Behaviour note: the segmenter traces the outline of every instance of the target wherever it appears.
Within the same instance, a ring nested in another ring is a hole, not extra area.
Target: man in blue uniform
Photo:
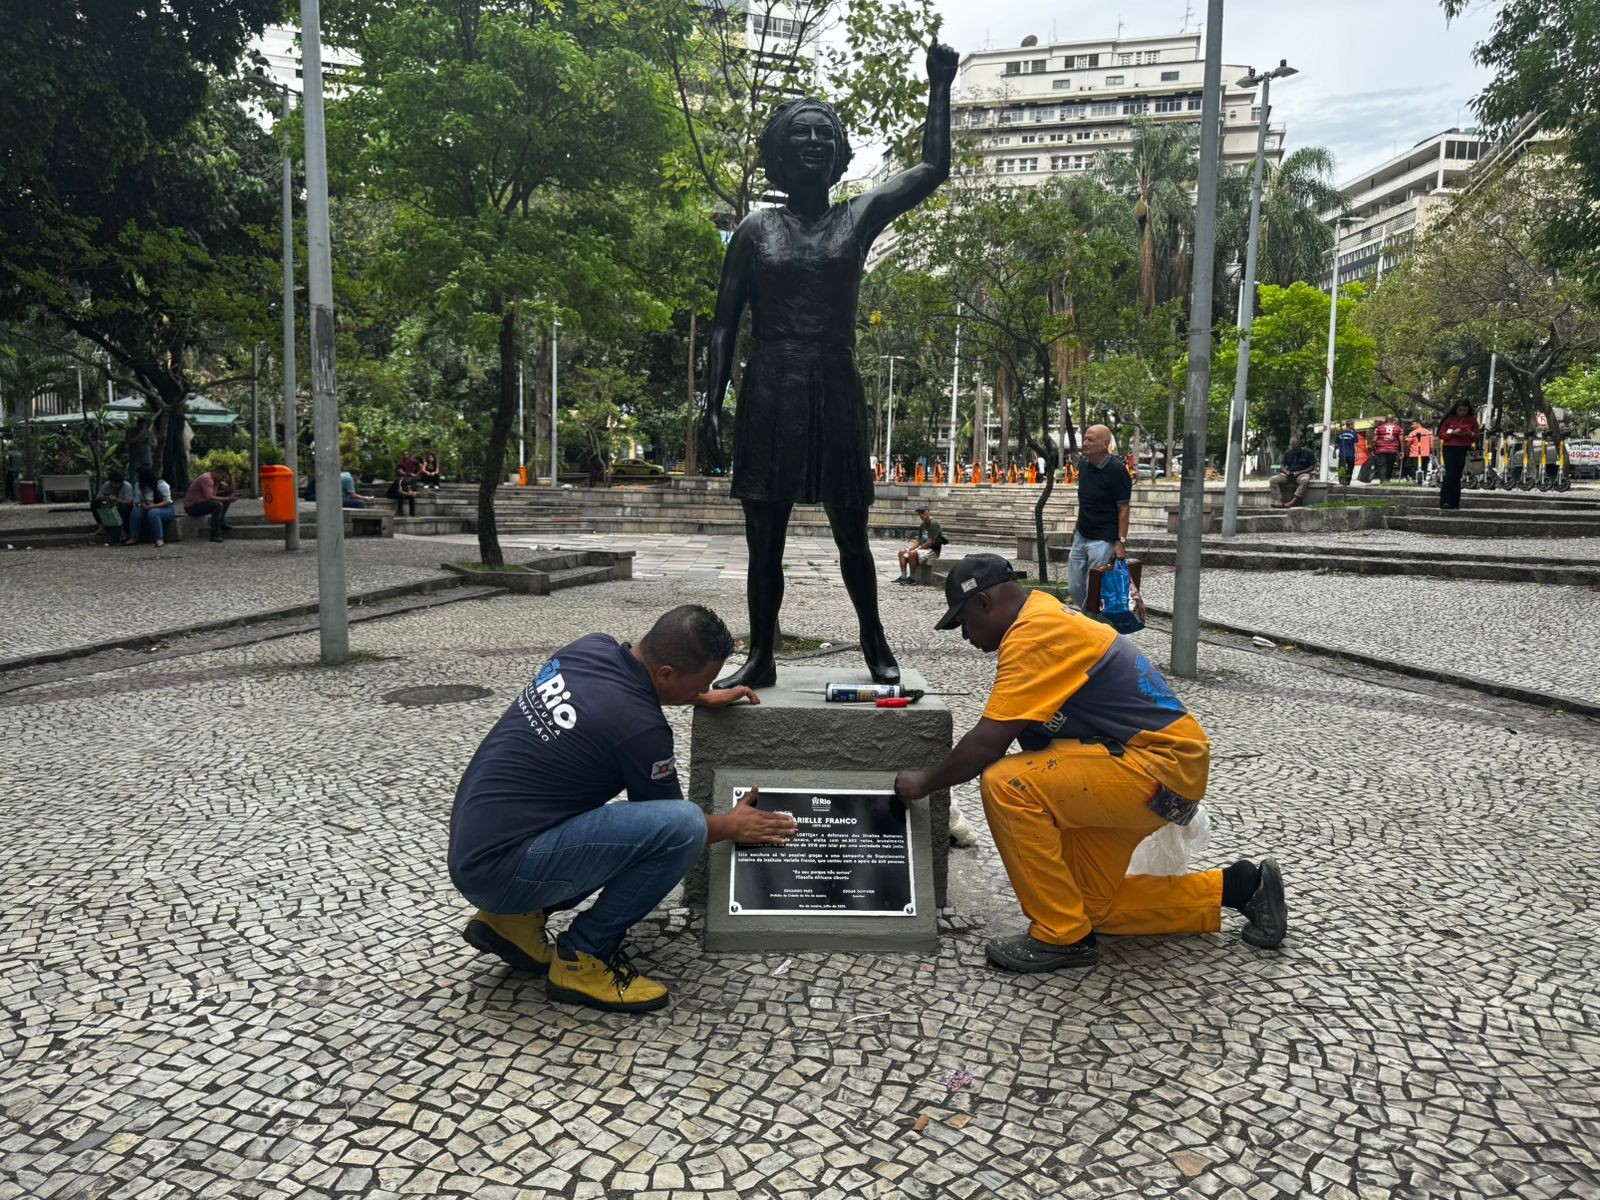
[[[664,705],[722,706],[759,699],[749,687],[710,688],[734,644],[718,615],[703,606],[685,605],[664,614],[636,646],[592,633],[551,656],[486,737],[460,781],[451,820],[449,866],[453,884],[479,909],[463,932],[468,944],[546,979],[546,993],[554,1000],[621,1012],[657,1010],[668,1003],[667,987],[637,972],[619,950],[624,937],[682,878],[709,840],[781,845],[795,831],[792,815],[758,811],[754,792],[728,813],[709,816],[683,797]],[[574,908],[598,890],[599,897],[551,944],[544,931],[548,913]],[[630,803],[607,803],[624,790]]]

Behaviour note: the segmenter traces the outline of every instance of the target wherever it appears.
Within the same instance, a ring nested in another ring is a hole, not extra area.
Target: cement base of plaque
[[[795,771],[811,769],[884,772],[931,767],[948,753],[952,744],[952,713],[939,696],[928,696],[906,709],[878,709],[869,704],[826,703],[820,692],[826,682],[871,683],[864,667],[843,657],[836,665],[809,663],[803,666],[780,665],[776,687],[760,689],[761,704],[693,710],[689,797],[707,812],[712,812],[712,782],[717,771]],[[949,840],[949,794],[943,790],[928,798],[936,905],[946,905]],[[706,904],[706,874],[703,862],[691,871],[683,884],[687,904],[698,909]],[[931,685],[916,670],[902,669],[905,686],[927,690]]]
[[[704,948],[709,953],[789,951],[936,952],[939,945],[934,892],[930,811],[926,798],[910,806],[912,887],[916,903],[915,915],[782,915],[771,913],[732,913],[729,902],[734,846],[722,842],[710,847],[709,894],[706,911]],[[724,812],[730,807],[736,788],[802,788],[822,791],[893,790],[893,772],[740,770],[716,772],[713,787],[714,812]]]

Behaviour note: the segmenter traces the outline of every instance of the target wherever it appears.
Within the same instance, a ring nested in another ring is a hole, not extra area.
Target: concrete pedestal
[[[709,847],[709,893],[706,910],[704,947],[707,952],[827,951],[935,953],[938,947],[929,800],[924,798],[910,807],[910,835],[913,895],[917,902],[916,915],[812,915],[732,914],[728,901],[734,847],[728,842]],[[821,790],[887,790],[893,787],[894,772],[807,771],[773,771],[742,769],[717,771],[713,790],[715,811],[727,812],[735,787],[814,788]]]
[[[827,682],[870,683],[870,677],[862,666],[779,666],[777,686],[760,690],[760,705],[741,704],[722,710],[694,709],[689,797],[708,813],[714,812],[713,795],[716,773],[799,771],[868,771],[891,776],[898,770],[930,768],[948,753],[952,744],[952,715],[940,697],[928,696],[906,709],[879,709],[870,704],[825,703],[821,691]],[[935,905],[947,906],[949,795],[946,790],[927,798]],[[690,906],[703,908],[706,903],[706,865],[704,860],[685,879],[685,897]],[[927,690],[928,685],[918,671],[902,669],[905,686]]]

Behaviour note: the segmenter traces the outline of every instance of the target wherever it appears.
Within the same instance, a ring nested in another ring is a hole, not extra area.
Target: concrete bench
[[[88,500],[91,496],[90,477],[86,474],[42,474],[40,478],[40,488],[43,501],[52,500],[52,493],[70,493],[75,496],[80,493],[83,499]]]
[[[362,509],[342,508],[345,537],[370,537],[393,538],[395,529],[395,514],[392,507],[374,507]]]

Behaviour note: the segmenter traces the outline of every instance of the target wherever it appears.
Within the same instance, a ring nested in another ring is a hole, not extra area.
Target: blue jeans
[[[1115,552],[1115,541],[1088,540],[1075,530],[1068,558],[1068,579],[1070,598],[1072,605],[1082,610],[1086,600],[1088,588],[1088,573],[1091,568],[1106,565],[1113,559]]]
[[[514,878],[498,896],[466,896],[469,901],[490,912],[511,914],[572,909],[598,889],[601,893],[596,903],[576,918],[561,939],[563,945],[609,961],[629,929],[652,910],[698,860],[706,844],[707,828],[703,811],[687,799],[611,803],[572,818],[530,840]]]
[[[166,537],[166,526],[175,518],[175,509],[168,507],[145,509],[136,505],[129,514],[129,538],[136,543],[140,541],[146,525],[150,526],[154,540],[164,541]]]

